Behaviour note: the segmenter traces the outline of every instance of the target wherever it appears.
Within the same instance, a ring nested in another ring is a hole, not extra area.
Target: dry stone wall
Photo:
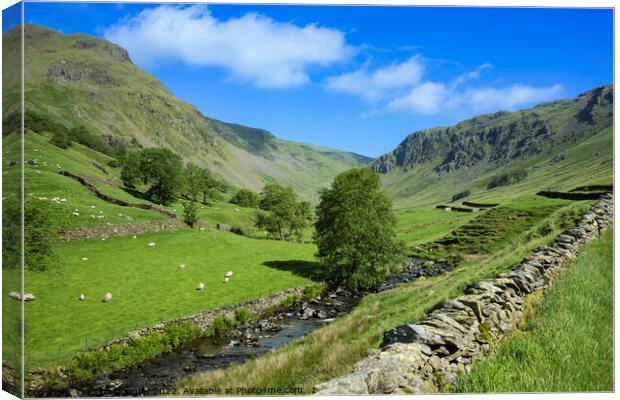
[[[550,246],[539,248],[508,272],[470,286],[461,297],[446,302],[419,323],[403,325],[385,333],[381,350],[372,349],[367,357],[356,364],[352,373],[315,386],[315,394],[375,394],[430,393],[438,391],[446,384],[455,384],[458,373],[469,371],[473,361],[487,355],[492,346],[510,334],[522,319],[524,298],[536,291],[549,287],[554,279],[577,254],[585,243],[598,237],[613,221],[613,199],[611,194],[604,194],[590,210],[583,215],[576,225],[560,234]]]
[[[100,239],[115,236],[123,236],[166,231],[175,231],[186,226],[182,221],[174,219],[163,221],[151,221],[142,223],[126,224],[105,225],[93,227],[79,227],[59,229],[57,239],[61,241]]]

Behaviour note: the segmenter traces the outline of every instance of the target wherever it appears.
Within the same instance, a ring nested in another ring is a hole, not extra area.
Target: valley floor
[[[587,245],[572,266],[558,279],[555,285],[545,296],[534,315],[530,318],[525,327],[511,339],[497,348],[494,354],[474,366],[470,375],[462,378],[456,390],[463,393],[502,392],[560,392],[613,391],[613,233],[611,228],[602,238]]]

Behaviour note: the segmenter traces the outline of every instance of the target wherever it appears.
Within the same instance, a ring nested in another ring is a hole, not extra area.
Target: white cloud
[[[472,85],[472,81],[479,78],[483,71],[492,68],[491,64],[485,63],[453,79],[444,82],[425,80],[423,76],[427,68],[421,55],[417,55],[404,62],[377,69],[373,71],[359,70],[327,79],[327,88],[357,95],[367,100],[381,101],[381,108],[388,111],[402,111],[422,115],[448,114],[461,116],[503,110],[511,110],[555,99],[562,94],[563,89],[561,85],[544,86],[540,87],[518,84],[497,87]]]
[[[411,92],[404,96],[396,98],[388,102],[388,109],[399,110],[412,111],[416,113],[429,115],[438,113],[448,97],[448,90],[444,84],[432,82],[424,82],[411,90]]]
[[[359,70],[326,79],[326,87],[330,90],[343,92],[358,95],[368,100],[374,101],[385,97],[395,90],[410,87],[419,83],[424,72],[424,66],[419,55],[416,55],[401,63],[396,63],[373,71]]]
[[[536,87],[524,85],[515,85],[496,88],[492,87],[478,87],[460,91],[452,86],[441,83],[425,82],[415,88],[407,95],[393,99],[387,103],[387,109],[395,111],[407,111],[415,114],[428,115],[443,113],[457,113],[466,114],[492,112],[500,110],[515,110],[521,107],[541,103],[558,98],[562,93],[563,89],[562,85],[557,85],[542,87]]]
[[[252,13],[226,20],[219,20],[210,13],[206,6],[177,7],[165,5],[143,11],[134,17],[123,20],[105,30],[104,35],[107,39],[126,48],[135,62],[146,67],[162,61],[180,61],[190,65],[220,67],[226,69],[233,79],[251,83],[262,88],[283,88],[303,85],[310,80],[308,70],[315,66],[327,66],[347,60],[355,53],[354,47],[347,45],[344,34],[339,30],[321,27],[315,24],[303,26],[275,21],[267,17]]]

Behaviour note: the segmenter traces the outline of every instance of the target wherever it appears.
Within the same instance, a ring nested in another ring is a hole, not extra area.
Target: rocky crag
[[[525,298],[533,293],[550,287],[557,276],[576,256],[584,244],[598,237],[613,221],[613,196],[606,193],[574,226],[560,234],[550,246],[539,248],[508,272],[470,286],[464,291],[464,295],[456,299],[447,301],[417,324],[405,324],[385,333],[381,350],[372,349],[367,357],[356,364],[352,373],[315,386],[315,394],[381,394],[430,393],[440,391],[446,384],[455,384],[458,373],[469,372],[472,362],[485,356],[493,346],[511,334],[523,318]]]

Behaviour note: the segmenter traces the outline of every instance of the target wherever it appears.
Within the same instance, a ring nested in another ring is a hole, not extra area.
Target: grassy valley
[[[556,199],[535,195],[542,190],[568,191],[580,186],[613,183],[613,85],[596,88],[572,100],[562,100],[514,113],[503,112],[477,117],[452,126],[412,133],[394,151],[375,159],[319,146],[280,140],[267,131],[206,118],[192,106],[174,97],[157,79],[134,65],[125,50],[104,40],[82,35],[65,35],[40,26],[27,25],[26,33],[26,126],[22,170],[21,147],[15,103],[19,87],[5,84],[3,132],[3,199],[6,205],[18,201],[23,170],[26,203],[46,212],[46,226],[57,232],[96,233],[87,239],[48,240],[54,263],[45,271],[25,269],[25,291],[36,295],[36,300],[22,303],[9,299],[9,291],[20,291],[20,269],[3,267],[3,360],[19,366],[19,314],[23,303],[25,311],[26,371],[70,362],[78,354],[127,335],[132,331],[218,307],[233,306],[291,288],[327,283],[319,249],[320,215],[326,215],[336,240],[349,235],[365,245],[375,238],[344,218],[329,220],[329,215],[348,216],[339,200],[366,200],[387,210],[378,225],[387,225],[393,201],[395,221],[394,234],[406,256],[454,264],[448,273],[399,284],[396,288],[365,296],[353,311],[265,355],[231,367],[195,374],[177,383],[178,388],[243,386],[248,387],[300,387],[309,395],[314,385],[350,371],[354,364],[380,345],[384,332],[402,324],[418,321],[442,302],[461,294],[465,286],[507,271],[536,248],[551,243],[556,236],[572,225],[595,201]],[[459,391],[516,390],[516,382],[531,390],[542,390],[536,373],[548,368],[558,390],[574,390],[566,381],[596,355],[569,346],[587,347],[587,323],[573,324],[579,314],[601,307],[590,316],[604,354],[596,370],[607,369],[609,340],[611,233],[601,240],[590,245],[552,292],[522,334],[475,367],[473,375],[463,379]],[[125,187],[121,173],[130,152],[153,147],[167,148],[180,157],[179,166],[192,162],[213,172],[222,183],[196,202],[196,221],[184,225],[185,211],[191,207],[187,193],[177,190],[165,206],[148,201],[146,177],[133,188]],[[265,207],[233,205],[230,200],[240,187],[259,192],[272,182],[290,186],[304,203],[284,197],[289,217],[303,227],[285,237],[280,226],[260,225]],[[334,197],[331,213],[321,214],[318,192],[344,171],[366,165],[381,174],[381,181],[368,169],[357,169],[375,179],[378,195],[367,200],[368,186]],[[77,180],[60,174],[63,170],[82,177],[107,196],[131,203],[160,207],[164,214],[153,209],[129,207],[102,200]],[[3,34],[3,57],[16,57],[18,50],[17,30]],[[56,133],[88,132],[65,148],[53,144]],[[564,342],[548,361],[538,349],[549,346],[550,339]],[[571,354],[582,357],[573,369],[557,367]],[[144,226],[168,223],[171,228],[157,232],[140,231]],[[458,212],[463,201],[492,204],[489,208],[471,206]],[[7,82],[18,72],[9,65],[3,72]],[[149,354],[155,355],[169,349],[168,341]],[[218,223],[239,229],[236,234],[218,228]],[[359,222],[370,214],[364,209],[355,211]],[[101,302],[107,292],[114,294],[110,302]],[[235,272],[230,281],[223,281],[227,271]],[[513,371],[518,370],[523,380],[514,380]],[[281,232],[278,241],[269,229]],[[575,325],[574,332],[558,328]]]

